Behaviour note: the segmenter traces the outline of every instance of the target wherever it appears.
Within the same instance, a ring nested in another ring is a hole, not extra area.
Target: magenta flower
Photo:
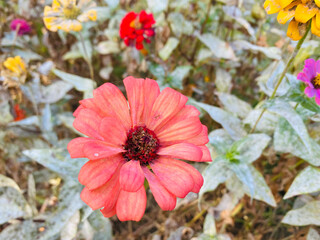
[[[22,35],[27,34],[31,31],[31,27],[27,21],[26,20],[17,18],[18,19],[15,19],[11,22],[10,27],[12,31],[17,31],[18,28],[18,35]]]
[[[320,60],[315,61],[314,59],[308,59],[306,60],[305,61],[305,65],[303,71],[298,74],[297,78],[307,84],[307,86],[305,89],[305,94],[309,97],[311,98],[315,96],[315,100],[318,105],[320,105]]]

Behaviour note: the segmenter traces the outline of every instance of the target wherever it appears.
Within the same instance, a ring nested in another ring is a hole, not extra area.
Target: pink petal
[[[120,155],[116,155],[107,159],[103,159],[94,161],[89,161],[84,165],[82,167],[79,173],[78,178],[79,182],[83,185],[85,185],[88,189],[92,190],[97,188],[101,186],[111,179],[111,178],[117,169],[120,162],[124,160],[122,156]]]
[[[304,92],[308,97],[312,98],[316,93],[316,89],[310,87],[306,87],[304,91]]]
[[[150,189],[156,201],[162,210],[166,211],[170,211],[174,209],[176,205],[176,197],[172,194],[162,185],[158,179],[147,167],[143,167],[143,169],[145,176],[146,177],[150,187]]]
[[[110,117],[107,117],[103,118],[99,127],[99,131],[101,136],[103,137],[104,141],[110,145],[114,145],[115,146],[120,147],[125,144],[125,142],[127,138],[126,130],[123,126],[117,119]]]
[[[135,192],[143,186],[144,180],[144,175],[140,165],[140,162],[135,160],[131,160],[123,165],[120,171],[120,178],[119,178],[121,189],[125,191],[131,192]]]
[[[149,121],[151,112],[154,104],[156,100],[160,94],[160,90],[157,82],[154,80],[146,78],[145,82],[144,83],[144,90],[145,94],[144,99],[144,109],[141,121],[145,123],[148,121]]]
[[[320,60],[317,60],[316,63],[316,72],[317,74],[320,73]]]
[[[204,125],[202,125],[202,129],[200,133],[197,135],[191,138],[185,140],[185,142],[192,143],[196,145],[204,145],[208,143],[209,142],[208,135],[208,130],[206,126]]]
[[[209,147],[203,146],[199,146],[199,147],[202,151],[203,154],[201,159],[200,162],[211,162],[212,160],[210,152],[208,148]]]
[[[79,137],[74,139],[69,142],[67,148],[72,159],[73,158],[84,158],[85,156],[85,154],[83,152],[83,148],[85,144],[94,140],[87,138],[83,137]]]
[[[171,164],[172,165],[176,165],[178,168],[183,169],[189,173],[192,178],[194,182],[194,185],[191,191],[197,193],[198,193],[203,184],[203,178],[199,171],[195,168],[189,164],[185,162],[174,159],[164,158],[162,158],[161,161],[162,163],[167,165]]]
[[[91,141],[89,142],[88,142],[84,145],[83,150],[84,155],[91,160],[94,160],[106,158],[117,154],[121,152],[125,152],[125,150],[120,148],[111,147],[107,145],[103,142],[99,141]]]
[[[184,198],[194,187],[194,182],[192,176],[183,168],[181,168],[175,164],[172,164],[169,162],[175,160],[171,158],[161,157],[150,164],[153,171],[164,187],[170,192],[176,196],[180,198]]]
[[[122,124],[127,130],[131,128],[132,125],[129,113],[128,105],[126,100],[125,98],[119,89],[114,85],[110,83],[106,83],[102,85],[99,88],[95,89],[93,93],[95,101],[99,103],[99,105],[98,106],[105,116],[113,117],[117,117],[122,123]]]
[[[85,109],[85,107],[81,105],[79,106],[78,107],[74,112],[73,115],[75,117],[77,117],[79,113],[82,109]]]
[[[310,82],[311,78],[310,80],[304,72],[300,72],[297,76],[297,79],[302,81],[306,83],[309,82]]]
[[[117,203],[116,204],[116,209],[117,215],[120,221],[127,221],[131,220],[136,221],[140,221],[145,211],[147,199],[146,196],[146,192],[144,186],[143,186],[136,192],[129,192],[122,190],[120,192]]]
[[[316,97],[315,100],[315,101],[320,107],[320,98]]]
[[[109,218],[115,215],[116,214],[116,210],[114,206],[112,209],[111,209],[104,207],[104,208],[100,210],[104,217]]]
[[[201,149],[193,144],[187,143],[180,143],[178,144],[177,144],[162,148],[161,147],[157,153],[157,154],[165,156],[169,156],[169,157],[182,159],[194,161],[200,161],[202,157],[202,153]]]
[[[187,101],[188,100],[185,96],[178,92],[170,88],[165,88],[160,94],[156,100],[151,111],[150,117],[147,120],[146,125],[150,130],[154,130],[158,127],[160,128],[180,111]]]
[[[198,117],[191,117],[176,123],[172,125],[167,125],[167,127],[157,134],[157,136],[161,143],[165,143],[173,141],[182,141],[196,136],[201,133],[202,129],[202,125]]]
[[[155,133],[158,133],[162,131],[167,128],[167,126],[173,125],[186,119],[192,117],[197,117],[201,114],[200,113],[195,107],[190,105],[187,105],[183,107],[173,118],[160,128],[155,129]]]
[[[82,105],[79,106],[84,106],[82,107],[90,109],[94,111],[102,117],[104,117],[99,107],[98,108],[99,103],[94,100],[96,99],[92,98],[87,98],[89,99],[84,99],[78,102]]]
[[[141,121],[140,120],[144,109],[145,97],[144,86],[144,82],[145,80],[141,78],[135,78],[130,76],[130,77],[125,78],[123,81],[125,86],[130,107],[131,118],[133,125],[134,126],[139,125]]]
[[[73,126],[80,132],[92,138],[96,139],[103,140],[103,139],[99,133],[99,126],[102,119],[101,118],[97,113],[92,110],[88,109],[82,109],[77,115],[73,123]]]
[[[83,189],[80,195],[81,199],[89,206],[94,210],[104,207],[107,209],[110,209],[114,207],[118,198],[118,197],[120,190],[119,180],[119,175],[120,167],[108,182],[101,187],[93,190],[90,190],[86,187]],[[119,165],[120,166],[123,164]]]

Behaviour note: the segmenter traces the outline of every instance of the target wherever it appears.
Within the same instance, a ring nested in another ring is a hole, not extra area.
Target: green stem
[[[84,55],[85,60],[87,63],[89,67],[90,74],[90,78],[94,81],[94,73],[91,58],[90,60],[88,52],[86,48],[84,39],[80,31],[79,33],[80,39],[82,46],[83,47],[85,56]]]
[[[284,78],[287,71],[293,62],[303,43],[310,30],[311,26],[310,22],[309,24],[306,31],[304,35],[299,41],[294,50],[285,67],[279,78],[279,79],[276,85],[270,98],[269,98],[270,100],[274,98],[278,89],[282,82]],[[263,110],[258,118],[250,132],[251,133],[253,133],[255,130],[257,125],[261,119],[266,109],[263,109]]]

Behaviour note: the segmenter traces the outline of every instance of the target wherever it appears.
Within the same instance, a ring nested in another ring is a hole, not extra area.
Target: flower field
[[[288,240],[293,239],[320,240],[320,59],[320,0],[160,0],[0,0],[0,240],[190,240]]]

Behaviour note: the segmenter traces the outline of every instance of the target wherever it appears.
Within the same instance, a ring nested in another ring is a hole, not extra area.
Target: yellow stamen
[[[77,17],[81,14],[81,10],[75,6],[71,4],[70,4],[64,8],[63,9],[63,13],[65,18],[68,19],[73,19],[71,20],[77,19]]]
[[[140,29],[142,26],[140,22],[139,23],[139,18],[138,17],[130,23],[130,27],[137,29]]]
[[[317,73],[316,77],[310,82],[313,84],[314,88],[319,89],[320,89],[320,73]]]

